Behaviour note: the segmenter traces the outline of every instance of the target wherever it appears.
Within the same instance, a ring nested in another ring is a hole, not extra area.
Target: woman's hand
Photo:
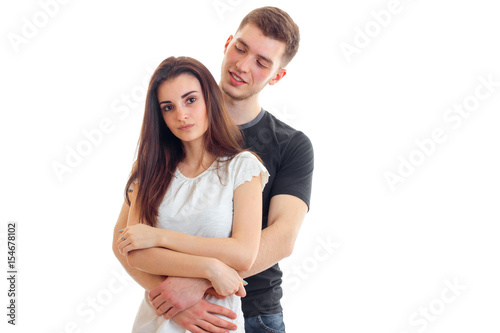
[[[160,229],[144,224],[136,224],[128,227],[122,230],[120,236],[117,241],[117,245],[119,250],[122,255],[128,255],[129,252],[133,250],[149,248],[158,246],[160,237]]]
[[[242,297],[246,297],[246,292],[244,287],[246,283],[240,276],[237,271],[220,261],[214,258],[214,262],[209,268],[209,279],[216,292],[221,296],[229,296],[235,294]]]

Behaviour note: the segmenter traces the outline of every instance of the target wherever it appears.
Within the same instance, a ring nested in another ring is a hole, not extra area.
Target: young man
[[[267,85],[274,85],[286,75],[285,67],[298,51],[299,29],[286,12],[274,7],[263,7],[250,12],[242,21],[235,35],[229,37],[225,44],[220,85],[228,111],[243,132],[246,146],[260,156],[271,176],[263,192],[263,227],[258,256],[252,268],[240,274],[249,283],[246,288],[247,296],[242,299],[246,332],[285,332],[280,301],[282,296],[281,281],[282,273],[277,263],[292,253],[296,237],[309,206],[313,168],[313,151],[311,143],[305,135],[282,122],[260,107],[258,100],[259,92]],[[218,314],[230,318],[236,315],[228,310],[204,300],[203,295],[211,287],[206,280],[155,276],[128,267],[126,261],[113,244],[114,252],[126,270],[140,285],[149,290],[158,314],[174,320],[185,328],[193,332],[224,332],[228,329],[235,329],[232,324],[214,314]],[[118,231],[126,226],[129,206],[124,203],[114,233],[114,245],[118,236]]]

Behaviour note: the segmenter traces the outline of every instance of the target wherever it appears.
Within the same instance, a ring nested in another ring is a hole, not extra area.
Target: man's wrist
[[[205,291],[212,287],[212,283],[207,279],[200,279],[200,288],[203,288]]]
[[[168,276],[170,277],[165,277],[170,280],[174,279],[178,279],[189,280],[193,281],[193,285],[195,285],[199,286],[199,289],[205,291],[211,288],[212,286],[211,282],[208,279],[204,278],[192,278],[184,277]]]

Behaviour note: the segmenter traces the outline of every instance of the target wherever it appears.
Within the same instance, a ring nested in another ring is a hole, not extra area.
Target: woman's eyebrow
[[[192,93],[197,93],[197,91],[195,90],[191,91],[190,91],[182,95],[181,98],[185,98],[187,96]],[[171,103],[171,101],[169,100],[165,101],[161,101],[159,104],[167,103]]]
[[[193,93],[198,92],[195,90],[188,92],[182,95],[181,98],[184,98],[190,94]]]

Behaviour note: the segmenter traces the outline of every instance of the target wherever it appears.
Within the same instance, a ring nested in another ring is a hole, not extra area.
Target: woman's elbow
[[[130,251],[126,257],[127,263],[130,268],[132,268],[137,269],[138,267],[137,266],[139,261],[138,258],[138,251]]]
[[[121,253],[120,253],[115,241],[113,241],[112,248],[112,250],[114,254],[117,259],[120,259]]]
[[[235,264],[235,267],[232,267],[238,271],[243,272],[249,271],[253,265],[256,259],[256,254],[251,256],[247,255],[244,255],[240,256],[240,257]]]
[[[244,263],[239,263],[233,266],[235,267],[233,267],[236,271],[241,272],[246,272],[250,270],[253,264],[253,261],[252,264]]]

